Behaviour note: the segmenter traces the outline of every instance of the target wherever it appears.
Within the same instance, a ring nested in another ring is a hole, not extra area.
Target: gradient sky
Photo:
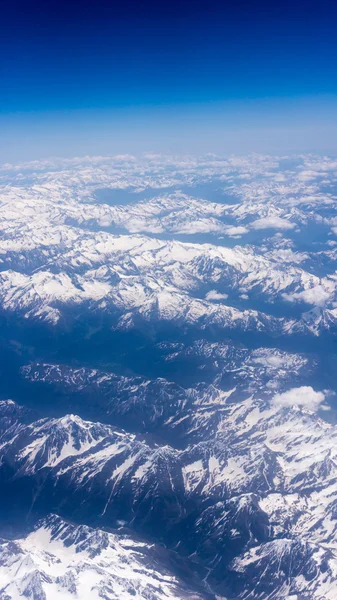
[[[336,1],[249,2],[175,1],[139,2],[39,0],[0,0],[0,101],[1,161],[26,160],[55,155],[73,155],[147,151],[264,152],[335,151],[337,147],[337,44],[336,40],[337,6]]]

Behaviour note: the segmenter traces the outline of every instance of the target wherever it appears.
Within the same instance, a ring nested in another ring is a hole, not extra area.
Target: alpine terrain
[[[197,157],[147,154],[76,158],[3,165],[0,171],[0,600],[132,600],[337,600],[337,160],[317,155],[224,157],[209,154]]]

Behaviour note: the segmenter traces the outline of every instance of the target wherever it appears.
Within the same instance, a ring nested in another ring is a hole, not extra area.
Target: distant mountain
[[[337,164],[333,158],[317,156],[183,157],[128,155],[38,162],[0,167],[0,569],[0,600],[120,599],[136,597],[157,600],[175,598],[210,600],[335,600],[337,596],[337,427],[336,423],[337,243]]]

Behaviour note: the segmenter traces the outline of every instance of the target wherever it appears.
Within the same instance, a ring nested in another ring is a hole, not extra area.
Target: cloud
[[[220,293],[215,290],[211,290],[206,294],[205,298],[206,300],[211,301],[224,300],[228,298],[228,294],[224,294]]]
[[[242,226],[234,226],[226,229],[226,234],[229,236],[238,237],[244,234],[248,233],[249,230],[246,227]]]
[[[286,301],[293,302],[303,302],[317,306],[321,306],[325,304],[331,297],[331,292],[328,292],[321,284],[316,286],[308,289],[301,292],[287,294],[285,293],[281,295]]]
[[[300,386],[302,387],[293,388],[283,393],[276,394],[272,399],[272,404],[275,406],[284,407],[299,406],[307,408],[313,411],[317,411],[321,403],[325,400],[325,396],[323,392],[317,392],[310,386]]]
[[[316,179],[320,174],[319,172],[312,170],[303,170],[297,176],[300,181],[311,181]]]
[[[269,217],[264,217],[254,221],[251,225],[255,230],[266,229],[279,229],[286,230],[293,229],[296,225],[287,220],[277,216],[271,216]]]

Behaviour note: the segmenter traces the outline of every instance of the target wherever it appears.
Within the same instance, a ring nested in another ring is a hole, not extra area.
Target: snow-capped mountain
[[[0,600],[97,598],[194,598],[230,600],[334,600],[337,596],[337,428],[336,424],[337,240],[336,160],[328,157],[178,157],[151,156],[90,158],[6,165],[0,168],[0,457]]]
[[[285,333],[294,332],[293,320],[273,316],[272,304],[277,300],[286,317],[291,303],[327,305],[329,316],[313,328],[305,317],[294,327],[315,335],[322,329],[335,329],[336,271],[311,268],[312,256],[307,252],[296,251],[296,240],[281,239],[279,232],[259,245],[225,247],[221,239],[239,238],[252,231],[263,237],[263,231],[287,231],[286,235],[300,236],[299,231],[308,221],[308,215],[323,228],[328,221],[320,213],[333,204],[331,193],[325,198],[318,195],[315,201],[320,205],[316,213],[307,212],[307,202],[313,204],[313,195],[302,198],[296,203],[305,210],[294,207],[294,198],[289,198],[290,190],[278,185],[271,188],[269,172],[265,183],[266,191],[260,194],[273,191],[270,200],[256,201],[254,187],[249,191],[246,184],[239,187],[222,183],[216,203],[175,191],[138,202],[111,206],[99,203],[94,191],[102,185],[102,172],[97,172],[96,184],[83,181],[81,171],[78,182],[66,171],[44,175],[46,182],[26,187],[6,186],[3,190],[0,223],[3,234],[0,246],[2,268],[0,301],[4,310],[19,312],[27,318],[39,318],[51,323],[58,323],[66,311],[72,310],[77,316],[88,310],[95,313],[109,313],[116,327],[137,326],[137,317],[147,321],[159,320],[205,328],[212,327]],[[155,239],[156,234],[166,236],[182,233],[186,235],[213,234],[213,244],[195,244],[169,239]],[[212,220],[201,227],[200,214],[221,217],[224,226],[215,228]],[[151,237],[140,235],[116,235],[110,223],[132,233],[150,233]],[[184,225],[174,229],[170,223],[180,223],[175,210],[184,217]],[[156,218],[156,224],[142,226],[142,218]],[[245,296],[264,309],[255,311],[247,303]],[[298,194],[303,185],[298,183],[295,172],[294,192]],[[259,218],[249,224],[245,221],[253,211]],[[236,194],[234,204],[226,202],[226,195]],[[126,186],[116,182],[116,190]],[[138,222],[138,227],[131,226],[129,222]],[[204,176],[197,171],[202,183]],[[219,177],[213,165],[214,176]],[[137,197],[136,191],[128,194]]]
[[[176,444],[179,439],[186,446],[188,438],[186,426],[190,419],[200,418],[207,407],[207,424],[212,413],[215,418],[219,415],[218,407],[229,400],[233,402],[250,397],[258,399],[272,397],[277,391],[281,392],[294,385],[301,386],[317,376],[321,369],[318,361],[307,355],[292,354],[269,348],[261,348],[253,351],[227,343],[210,343],[200,340],[191,346],[180,344],[160,344],[152,351],[161,357],[162,373],[178,375],[178,381],[183,381],[185,377],[179,377],[179,371],[191,370],[194,375],[194,385],[188,387],[163,377],[153,379],[137,376],[130,377],[83,367],[77,369],[65,364],[28,364],[21,368],[21,376],[30,383],[33,395],[38,386],[41,395],[52,395],[64,411],[69,402],[73,408],[90,417],[94,414],[109,423],[122,426],[139,433],[158,432],[167,439],[172,438]],[[193,430],[195,436],[198,430]]]
[[[333,598],[337,589],[333,576],[337,548],[335,520],[337,465],[337,428],[319,418],[314,411],[303,407],[303,398],[312,397],[313,403],[323,401],[318,392],[297,388],[292,391],[292,401],[284,394],[275,395],[270,402],[247,401],[233,404],[223,403],[215,432],[183,450],[157,444],[108,426],[88,423],[72,415],[55,420],[44,419],[23,425],[17,417],[1,438],[1,484],[7,498],[1,501],[3,508],[41,513],[47,504],[67,518],[115,526],[121,521],[148,538],[155,539],[191,558],[192,564],[208,568],[207,583],[221,594],[235,593],[239,597],[254,591],[253,582],[258,581],[262,593],[267,593],[270,578],[279,577],[280,590],[286,583],[291,590],[305,590],[306,569],[313,571],[310,587],[311,598],[321,598],[320,585],[326,586],[326,598]],[[304,564],[297,562],[289,581],[285,581],[294,553],[302,558]],[[258,576],[264,561],[268,562],[269,574],[265,581]],[[269,562],[267,556],[280,553],[284,564]],[[7,413],[9,408],[4,401],[1,408]],[[18,499],[18,489],[25,490]]]
[[[156,548],[120,532],[111,533],[82,525],[78,526],[65,521],[54,515],[50,515],[37,523],[33,531],[22,538],[10,540],[0,539],[0,596],[5,600],[15,600],[19,597],[53,600],[57,597],[96,600],[130,599],[137,597],[152,600],[159,598],[200,600],[209,596],[190,589],[170,571],[165,562],[170,563],[170,557],[165,555],[163,549]]]

